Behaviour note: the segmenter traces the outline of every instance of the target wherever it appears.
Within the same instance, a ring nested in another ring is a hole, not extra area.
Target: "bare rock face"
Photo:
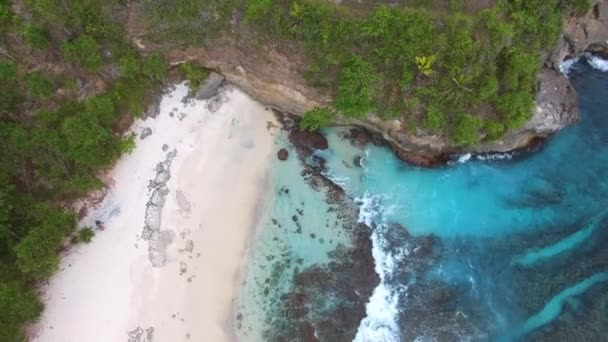
[[[608,21],[608,2],[604,1],[599,1],[596,5],[594,9],[596,19],[600,21]]]
[[[196,93],[196,98],[200,100],[207,100],[213,98],[217,94],[225,79],[224,76],[214,72],[212,72],[204,81],[199,88]]]
[[[555,49],[547,55],[546,66],[559,71],[559,64],[568,59],[577,57],[586,52],[590,51],[602,55],[608,56],[608,0],[600,0],[595,3],[592,11],[584,16],[570,19],[565,21],[562,35]]]
[[[576,95],[574,90],[567,79],[554,70],[550,69],[546,69],[538,76],[537,95],[537,107],[531,120],[525,125],[524,130],[532,130],[541,133],[551,133],[559,130],[567,125],[570,125],[578,120]]]

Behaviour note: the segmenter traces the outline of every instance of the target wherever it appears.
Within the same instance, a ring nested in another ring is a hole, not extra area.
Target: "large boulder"
[[[283,148],[278,151],[277,156],[279,160],[283,161],[287,159],[289,154],[287,150],[284,148]]]
[[[299,149],[303,149],[309,151],[320,150],[324,150],[328,148],[328,142],[326,138],[321,134],[317,132],[311,132],[295,130],[290,133],[289,138],[290,142]]]
[[[207,78],[203,82],[200,86],[195,95],[196,98],[200,100],[207,100],[213,97],[217,94],[219,89],[223,84],[225,79],[224,76],[214,72],[211,72]]]

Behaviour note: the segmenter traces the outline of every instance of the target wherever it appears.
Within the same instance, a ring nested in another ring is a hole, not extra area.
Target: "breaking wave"
[[[375,289],[366,306],[366,316],[361,322],[354,341],[359,342],[383,341],[388,342],[400,340],[400,330],[397,323],[399,314],[398,306],[400,294],[403,289],[395,288],[389,284],[399,260],[404,256],[403,251],[389,252],[383,233],[386,228],[385,218],[391,209],[383,206],[380,196],[374,196],[366,193],[363,197],[356,198],[355,202],[360,206],[359,217],[359,222],[364,223],[373,229],[371,237],[373,245],[372,254],[375,261],[375,270],[380,279],[380,283]]]
[[[608,72],[608,60],[602,58],[598,56],[594,55],[590,53],[585,53],[579,57],[566,60],[561,63],[559,67],[561,73],[567,76],[572,71],[576,64],[580,62],[582,59],[586,60],[589,65],[594,69],[604,72]]]

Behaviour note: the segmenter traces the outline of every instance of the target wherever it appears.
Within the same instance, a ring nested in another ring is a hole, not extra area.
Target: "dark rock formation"
[[[211,72],[209,75],[200,86],[195,95],[197,99],[202,100],[207,100],[213,98],[217,94],[225,79],[224,76],[214,72]]]
[[[272,341],[291,341],[295,340],[314,341],[352,341],[355,336],[360,322],[366,315],[365,306],[374,289],[379,283],[379,278],[374,269],[374,260],[371,252],[372,244],[370,237],[371,231],[368,227],[360,224],[355,227],[352,247],[338,247],[332,254],[332,261],[327,265],[316,265],[295,274],[294,279],[294,289],[288,294],[280,298],[285,311],[285,319],[270,336]]]
[[[279,150],[277,154],[277,158],[282,161],[287,160],[289,154],[287,150],[284,148],[283,148]]]
[[[300,151],[311,153],[315,150],[324,150],[328,148],[328,142],[326,138],[322,134],[317,132],[313,132],[301,131],[296,129],[291,131],[289,135],[289,141]]]

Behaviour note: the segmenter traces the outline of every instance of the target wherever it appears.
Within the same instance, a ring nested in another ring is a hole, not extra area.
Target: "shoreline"
[[[153,119],[137,120],[129,131],[138,134],[151,127],[152,134],[138,141],[135,151],[121,158],[107,176],[110,185],[104,199],[97,206],[89,208],[80,225],[94,226],[100,220],[103,231],[97,230],[92,244],[74,246],[62,257],[61,269],[42,289],[46,309],[38,322],[29,329],[32,341],[103,341],[126,340],[136,342],[159,340],[198,340],[231,341],[235,339],[233,320],[235,299],[255,232],[261,206],[267,198],[266,187],[270,162],[274,151],[274,138],[266,123],[275,121],[272,113],[239,90],[224,90],[212,100],[182,103],[188,89],[182,84],[162,98],[159,116]],[[154,215],[148,211],[152,205],[161,209]]]

